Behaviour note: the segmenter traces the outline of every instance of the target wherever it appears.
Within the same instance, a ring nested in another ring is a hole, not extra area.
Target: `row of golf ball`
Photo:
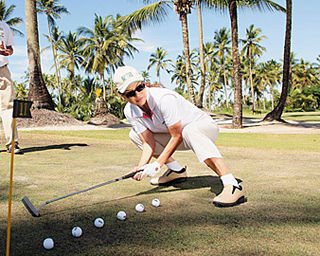
[[[54,246],[54,240],[51,238],[45,238],[43,242],[43,247],[48,250],[52,249]],[[83,233],[81,227],[73,227],[72,231],[71,232],[73,237],[80,237],[82,234]],[[101,218],[96,218],[94,221],[94,226],[98,228],[102,228],[104,225],[104,220]],[[119,211],[117,214],[117,219],[122,221],[126,219],[126,213],[123,211]],[[145,209],[144,205],[140,203],[135,206],[135,210],[138,212],[143,212]],[[158,199],[153,199],[152,202],[152,206],[157,207],[161,206],[160,205],[160,200]]]

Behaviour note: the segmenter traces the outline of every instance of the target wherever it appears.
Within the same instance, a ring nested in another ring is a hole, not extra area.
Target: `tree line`
[[[285,11],[285,9],[271,1],[226,1],[199,1],[150,1],[145,1],[145,6],[127,16],[111,15],[104,17],[95,14],[93,28],[80,27],[75,31],[64,32],[59,30],[57,19],[70,12],[57,0],[26,0],[26,12],[33,16],[26,16],[26,27],[28,46],[29,70],[26,74],[25,82],[16,85],[18,97],[27,97],[34,101],[34,107],[53,109],[62,112],[70,113],[79,119],[86,120],[101,110],[97,106],[122,118],[124,102],[115,92],[112,80],[112,74],[117,67],[123,65],[126,57],[133,58],[138,49],[133,45],[142,39],[133,37],[135,32],[152,23],[162,21],[170,9],[175,11],[180,19],[184,49],[174,60],[168,59],[168,52],[160,46],[151,56],[142,73],[147,81],[149,77],[149,70],[155,68],[157,76],[157,82],[161,82],[161,73],[168,72],[172,82],[176,84],[176,90],[196,105],[213,111],[219,108],[233,111],[233,127],[242,127],[242,107],[250,108],[252,112],[273,110],[279,113],[268,113],[269,119],[280,119],[285,103],[288,111],[307,111],[319,109],[320,100],[319,85],[319,56],[316,63],[310,63],[302,59],[297,60],[292,53],[287,56],[288,46],[284,47],[285,53],[283,61],[269,60],[265,62],[258,61],[265,50],[263,43],[264,36],[260,28],[256,28],[253,24],[247,28],[245,38],[238,39],[237,12],[238,7],[256,8],[260,11],[267,10]],[[232,29],[224,28],[215,31],[210,42],[203,42],[201,8],[217,8],[229,10]],[[37,14],[46,14],[48,26],[47,38],[52,52],[54,75],[42,74],[40,63],[40,52],[37,48]],[[199,27],[199,48],[189,49],[187,16],[196,8]],[[22,22],[21,18],[9,18],[16,6],[11,5],[7,9],[3,1],[3,10],[11,10],[10,15],[0,14],[12,28]],[[287,12],[287,26],[292,14]],[[285,32],[291,34],[291,26]]]

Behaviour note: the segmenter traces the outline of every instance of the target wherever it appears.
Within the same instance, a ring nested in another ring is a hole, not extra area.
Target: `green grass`
[[[320,112],[318,111],[316,112],[291,112],[283,113],[282,118],[287,121],[309,122],[320,122]],[[260,120],[264,118],[268,112],[264,113],[257,113],[253,114],[251,111],[245,110],[244,109],[243,117],[247,118]],[[232,110],[231,110],[227,112],[218,111],[217,114],[224,114],[232,116]]]
[[[320,112],[286,112],[288,113],[283,113],[282,118],[287,121],[291,121],[308,122],[320,122]],[[244,114],[244,117],[248,118],[257,119],[263,119],[266,115],[266,113],[262,114],[253,114],[249,112],[248,112]]]
[[[46,131],[20,132],[21,142],[26,152],[23,156],[15,156],[15,171],[11,250],[13,255],[175,255],[318,255],[320,238],[319,229],[320,216],[319,211],[320,193],[319,195],[320,135],[220,134],[217,143],[233,173],[244,181],[248,202],[240,206],[227,209],[217,209],[211,203],[212,199],[221,189],[221,184],[215,175],[202,164],[198,163],[192,152],[179,152],[174,155],[183,164],[187,164],[190,177],[186,182],[167,187],[160,188],[149,185],[147,181],[138,182],[131,180],[122,181],[49,205],[42,210],[41,218],[33,218],[24,208],[20,200],[26,194],[36,206],[49,199],[118,177],[128,172],[139,159],[139,151],[129,142],[127,129],[111,131],[74,131],[70,132]],[[0,164],[0,231],[0,254],[4,256],[5,246],[6,214],[10,155],[2,152]],[[56,245],[52,251],[45,251],[41,245],[45,237],[53,237]],[[77,239],[71,236],[71,228],[77,225],[83,228],[83,236]],[[105,227],[100,229],[93,228],[93,221],[97,216],[105,219]],[[128,217],[124,222],[117,221],[115,216],[118,210],[126,210]],[[147,210],[142,213],[136,213],[134,208],[137,203],[143,203]],[[162,207],[153,208],[150,201],[154,198],[160,198]]]

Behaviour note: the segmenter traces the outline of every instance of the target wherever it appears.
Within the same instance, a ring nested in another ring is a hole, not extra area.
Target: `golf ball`
[[[48,250],[52,249],[54,246],[54,242],[52,238],[46,238],[43,242],[43,247]]]
[[[82,229],[79,227],[73,227],[72,232],[72,236],[76,237],[80,237],[82,234]]]
[[[126,219],[126,213],[123,211],[119,211],[117,214],[117,218],[118,220],[122,220],[122,221]]]
[[[135,210],[138,212],[143,212],[144,210],[144,205],[140,203],[135,206]]]
[[[98,228],[102,228],[104,225],[104,220],[101,218],[96,218],[94,221],[94,226]]]
[[[152,202],[152,206],[157,207],[161,206],[160,205],[160,200],[156,198],[157,199],[153,199]]]

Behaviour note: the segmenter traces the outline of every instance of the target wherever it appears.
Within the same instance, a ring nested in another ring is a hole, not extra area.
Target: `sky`
[[[181,24],[176,13],[171,10],[163,23],[147,25],[134,36],[145,40],[134,45],[140,50],[134,55],[134,59],[125,59],[125,64],[133,66],[141,71],[147,68],[150,56],[159,46],[168,51],[168,57],[174,61],[178,54],[182,54],[183,44],[182,39]],[[314,63],[320,52],[320,31],[318,27],[320,23],[320,0],[293,0],[293,9],[292,50],[296,54],[296,58],[301,58]],[[60,0],[60,3],[66,7],[71,14],[63,15],[61,19],[56,21],[60,30],[66,33],[75,31],[82,26],[92,28],[95,14],[102,16],[121,14],[126,15],[144,6],[141,0]],[[283,54],[285,26],[285,14],[278,12],[260,12],[256,10],[243,9],[238,11],[239,38],[245,38],[246,29],[252,24],[262,29],[262,34],[268,37],[260,43],[268,49],[261,58],[261,62],[271,59],[281,61]],[[28,66],[26,46],[26,36],[22,37],[16,35],[14,48],[15,52],[9,59],[9,66],[14,80],[20,82]],[[231,28],[228,13],[223,13],[212,10],[203,10],[204,42],[213,41],[214,32],[223,27]],[[198,34],[196,10],[192,10],[192,14],[188,16],[190,49],[197,48],[199,43]],[[38,22],[41,48],[50,45],[43,35],[48,33],[47,21],[44,15],[38,15]],[[43,51],[41,56],[42,70],[47,73],[53,73],[51,51]],[[13,16],[17,16],[25,20],[25,8],[23,0],[6,0],[7,7],[12,4],[16,6]],[[167,87],[175,87],[170,82],[170,76],[162,72],[162,83]],[[157,80],[154,70],[150,69],[151,81]],[[16,27],[25,34],[25,23]],[[274,1],[285,7],[285,0]]]

